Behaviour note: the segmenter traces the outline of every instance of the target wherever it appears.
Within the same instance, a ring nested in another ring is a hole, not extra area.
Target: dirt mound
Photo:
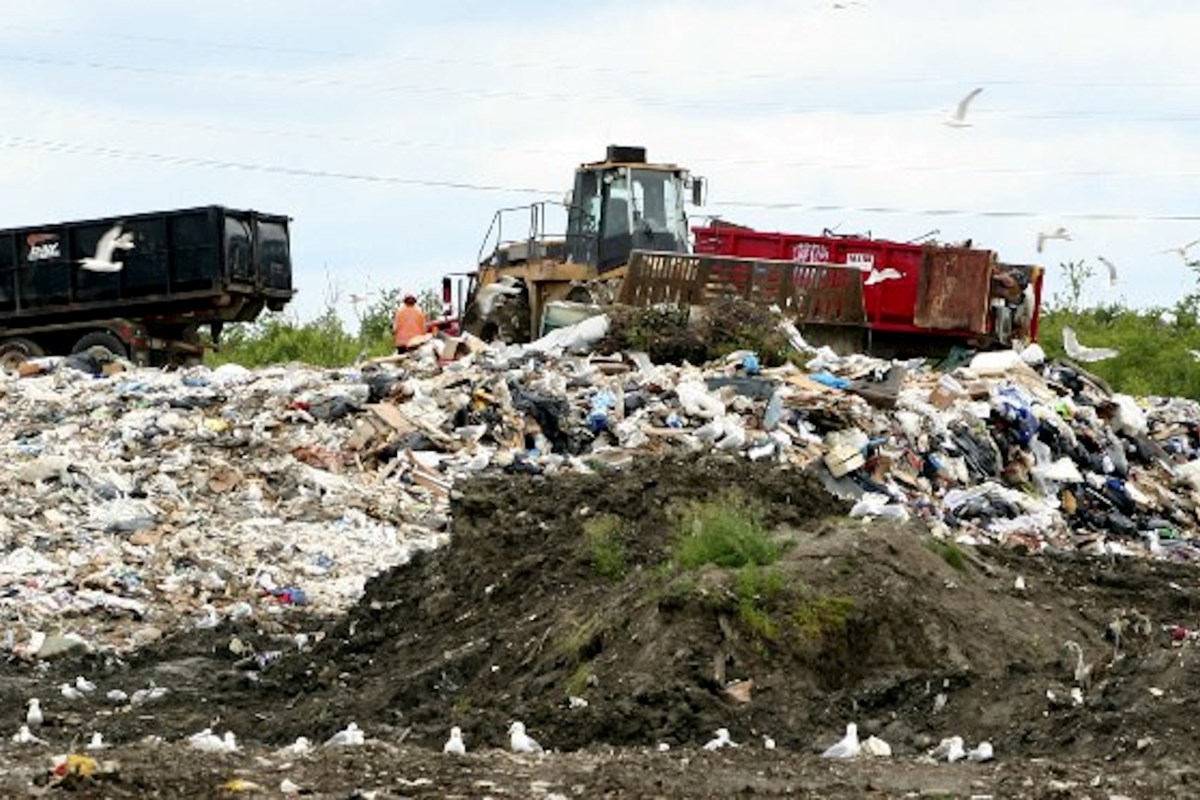
[[[95,729],[118,744],[152,734],[175,740],[210,725],[268,745],[326,737],[352,720],[380,740],[439,748],[449,725],[460,724],[473,747],[502,746],[508,721],[519,718],[546,745],[567,750],[599,745],[700,744],[721,726],[743,743],[769,733],[783,748],[805,751],[836,739],[848,720],[888,741],[899,754],[919,752],[948,734],[992,741],[1004,756],[1182,758],[1199,732],[1192,709],[1198,699],[1194,636],[1186,629],[1200,607],[1198,574],[1193,565],[958,548],[932,540],[922,525],[853,521],[810,473],[706,456],[692,461],[639,462],[633,469],[586,476],[506,476],[465,483],[455,497],[451,544],[374,578],[352,613],[335,621],[296,618],[250,621],[162,641],[127,662],[87,659],[52,663],[46,671],[13,665],[0,681],[0,729],[16,730],[27,696],[43,696],[55,737],[87,737]],[[735,521],[757,513],[782,550],[775,564],[743,567],[687,564],[678,546],[682,519],[732,485],[748,499],[725,498]],[[168,685],[171,694],[126,713],[115,712],[104,691]],[[91,698],[68,703],[56,697],[57,685],[82,672],[101,686]],[[1075,679],[1076,657],[1064,642],[1078,643],[1088,675]],[[298,652],[291,638],[302,629],[317,644]]]
[[[296,713],[277,717],[271,735],[281,739],[339,728],[348,718],[407,730],[412,742],[438,745],[450,724],[460,725],[472,741],[500,745],[508,721],[518,718],[555,748],[572,749],[595,744],[700,743],[722,725],[744,740],[767,732],[783,745],[805,748],[836,733],[851,719],[909,753],[952,733],[993,740],[1010,751],[1042,752],[1088,739],[1089,717],[1060,708],[1047,717],[1048,687],[1069,706],[1071,674],[1061,643],[1076,640],[1095,661],[1106,646],[1100,637],[1121,598],[1106,598],[1088,613],[1074,595],[1079,577],[1103,586],[1106,577],[1173,569],[1170,565],[1129,564],[1124,571],[1092,562],[1063,562],[1057,578],[1047,558],[1002,554],[999,567],[952,547],[934,546],[920,525],[899,527],[830,517],[846,510],[826,494],[812,475],[738,461],[704,460],[640,465],[635,472],[593,476],[483,480],[465,487],[455,506],[452,544],[374,580],[360,606],[311,654],[284,661],[267,674],[265,689],[285,694]],[[669,565],[677,541],[679,504],[711,497],[733,484],[749,493],[787,547],[772,567],[687,569]],[[623,520],[623,570],[605,575],[587,523],[610,514]],[[1025,592],[1012,587],[1017,571],[1039,574]],[[1125,648],[1139,646],[1131,633]]]

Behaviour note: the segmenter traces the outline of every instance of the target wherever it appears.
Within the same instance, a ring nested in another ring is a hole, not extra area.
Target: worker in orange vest
[[[427,341],[426,333],[427,325],[426,316],[417,304],[417,297],[411,293],[406,293],[403,298],[403,305],[397,309],[394,321],[394,342],[397,353],[402,353]]]

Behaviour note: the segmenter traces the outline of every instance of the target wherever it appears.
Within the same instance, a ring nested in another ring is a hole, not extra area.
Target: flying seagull
[[[1097,256],[1097,258],[1106,268],[1108,272],[1110,285],[1115,286],[1118,281],[1118,274],[1117,269],[1114,263],[1103,256]]]
[[[348,295],[349,302],[356,312],[359,307],[367,303],[372,294],[371,292],[366,292],[362,294],[350,293]]]
[[[1112,348],[1094,348],[1084,346],[1079,343],[1075,332],[1072,327],[1066,325],[1063,329],[1063,337],[1064,349],[1068,357],[1074,360],[1088,363],[1110,359],[1119,355],[1119,351]]]
[[[1182,260],[1186,263],[1188,262],[1188,250],[1200,243],[1200,238],[1178,247],[1169,248],[1160,252],[1165,253],[1175,253],[1179,255]]]
[[[1037,238],[1037,253],[1043,252],[1044,244],[1047,240],[1053,240],[1055,239],[1068,241],[1072,240],[1071,234],[1064,228],[1060,226],[1053,231],[1047,232],[1039,232]]]
[[[112,273],[120,271],[123,267],[123,263],[112,261],[116,249],[129,250],[134,249],[133,234],[128,232],[122,232],[122,226],[118,224],[112,227],[102,235],[97,244],[94,255],[79,260],[82,269],[102,273]]]
[[[981,87],[977,87],[970,92],[959,101],[953,114],[942,122],[947,126],[959,128],[971,126],[972,123],[967,122],[965,118],[970,104],[984,89]]]

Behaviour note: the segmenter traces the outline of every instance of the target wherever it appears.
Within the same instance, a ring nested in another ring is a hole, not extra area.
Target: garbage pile
[[[1192,558],[1200,492],[1200,404],[1183,399],[1136,399],[1113,393],[1080,367],[1045,362],[1039,348],[982,354],[954,369],[935,370],[918,361],[897,362],[809,347],[794,328],[784,327],[801,357],[794,364],[763,369],[755,352],[738,352],[710,365],[658,365],[639,352],[598,355],[588,348],[605,334],[603,318],[593,318],[529,346],[487,346],[474,339],[435,340],[413,355],[341,370],[283,367],[252,371],[232,365],[170,372],[142,369],[92,371],[49,361],[0,380],[0,481],[10,488],[0,498],[0,646],[24,657],[41,657],[80,648],[132,650],[176,628],[284,613],[291,606],[336,613],[360,598],[366,578],[444,540],[453,483],[479,472],[542,473],[629,468],[638,456],[717,450],[736,457],[814,467],[831,491],[855,501],[855,517],[925,517],[940,535],[961,541]]]

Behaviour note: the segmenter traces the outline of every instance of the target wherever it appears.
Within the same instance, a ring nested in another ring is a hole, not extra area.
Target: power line
[[[306,88],[339,89],[396,94],[432,95],[438,97],[465,97],[522,102],[531,101],[559,104],[570,103],[582,104],[613,103],[690,111],[717,110],[751,110],[763,112],[773,111],[797,114],[884,117],[940,117],[943,112],[932,109],[853,109],[796,105],[774,101],[737,100],[733,101],[682,101],[650,96],[529,91],[512,89],[491,89],[413,84],[383,84],[335,78],[299,77],[247,72],[194,72],[186,70],[95,61],[4,54],[0,56],[0,62],[109,71],[131,74],[160,76],[191,81],[198,80],[240,83],[265,83]],[[1114,121],[1157,122],[1200,122],[1200,114],[1142,114],[1091,110],[1006,112],[998,110],[982,109],[972,111],[972,116],[1041,121],[1102,119]]]
[[[1200,80],[1157,80],[1074,78],[1058,76],[1050,78],[1008,78],[983,76],[950,78],[924,75],[871,77],[873,83],[960,86],[1054,86],[1068,88],[1200,88]],[[675,73],[636,67],[562,62],[500,60],[494,59],[434,57],[410,54],[383,56],[383,63],[408,63],[438,66],[460,66],[490,69],[502,68],[559,72],[577,72],[608,76],[649,77],[673,77]],[[360,51],[341,50],[181,37],[154,36],[106,31],[102,37],[107,41],[121,41],[222,50],[300,55],[333,58],[355,58],[363,56]],[[819,73],[784,75],[778,72],[747,72],[733,75],[726,69],[708,70],[688,68],[688,76],[715,76],[735,80],[785,80],[799,82],[845,81],[845,74]],[[1,23],[0,30],[96,39],[97,31],[89,30]]]
[[[457,145],[441,141],[428,141],[409,138],[374,137],[289,129],[228,125],[182,120],[178,121],[33,108],[23,104],[0,104],[0,108],[18,110],[24,120],[39,117],[86,122],[114,123],[142,128],[151,127],[172,127],[190,130],[281,138],[289,140],[329,141],[357,145],[375,145],[397,148],[515,154],[534,156],[559,155],[568,160],[575,159],[579,154],[540,148],[485,145]],[[706,168],[714,166],[751,167],[777,171],[781,169],[876,172],[975,174],[1012,177],[1049,176],[1092,178],[1159,178],[1188,179],[1200,177],[1200,169],[1125,170],[1107,169],[1046,169],[1030,167],[989,166],[964,166],[941,164],[925,164],[798,161],[794,160],[732,159],[718,156],[698,158],[696,163]]]
[[[487,192],[499,192],[554,197],[561,196],[559,191],[533,187],[521,187],[465,181],[411,178],[373,174],[303,168],[128,150],[22,137],[0,137],[0,147],[33,149],[60,153],[93,155],[112,159],[142,161],[170,165],[276,174],[295,177]],[[1154,214],[1122,212],[1053,212],[1024,209],[995,210],[945,209],[917,209],[898,207],[799,203],[786,201],[765,202],[731,200],[711,203],[715,207],[820,212],[848,212],[870,214],[945,217],[956,216],[994,218],[1051,218],[1110,221],[1169,222],[1200,222],[1200,213]]]

